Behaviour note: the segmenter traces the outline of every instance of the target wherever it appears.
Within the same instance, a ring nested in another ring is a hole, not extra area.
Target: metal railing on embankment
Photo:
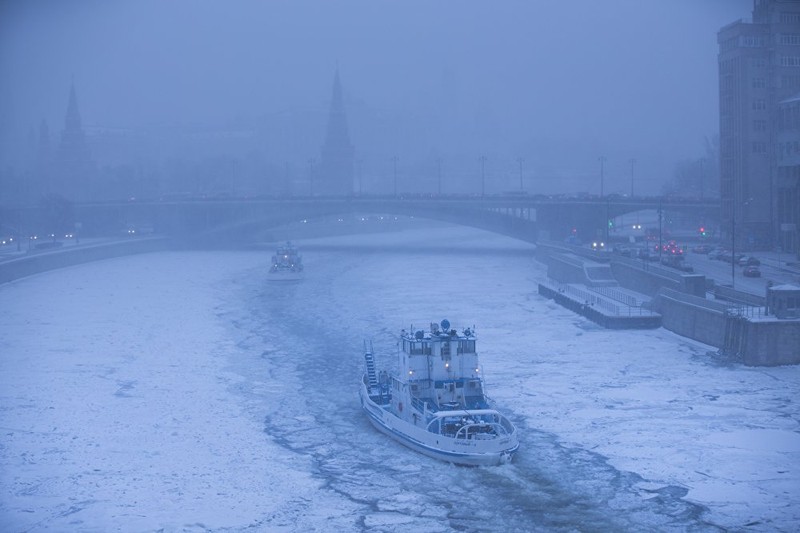
[[[599,309],[606,314],[617,316],[639,316],[652,315],[651,311],[644,308],[634,297],[625,294],[620,291],[607,287],[601,287],[590,290],[576,287],[572,285],[564,284],[554,286],[550,285],[552,289],[588,306],[594,307]],[[610,298],[620,301],[622,305],[616,304],[607,300],[604,296]]]

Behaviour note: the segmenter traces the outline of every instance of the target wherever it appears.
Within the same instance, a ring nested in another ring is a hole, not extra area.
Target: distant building
[[[797,172],[797,164],[779,159],[779,118],[784,106],[792,106],[787,100],[800,93],[800,0],[754,0],[752,22],[739,20],[722,28],[718,34],[719,53],[720,147],[720,189],[722,206],[723,226],[729,237],[734,231],[737,247],[764,249],[782,246],[787,250],[797,251],[797,234],[791,235],[790,221],[800,210],[797,200],[798,181],[789,177]]]
[[[779,103],[777,109],[776,143],[777,159],[777,169],[776,180],[777,202],[778,244],[782,250],[797,253],[800,257],[800,91],[796,95]]]
[[[311,193],[317,195],[351,195],[354,190],[354,149],[350,140],[338,69],[334,77],[333,91],[327,127],[325,140],[322,150],[319,172],[318,176],[311,175],[312,183]]]
[[[71,84],[67,112],[59,146],[55,159],[53,169],[53,176],[45,193],[60,195],[69,200],[91,200],[94,174],[94,165],[91,159],[84,132],[78,107],[74,84]]]

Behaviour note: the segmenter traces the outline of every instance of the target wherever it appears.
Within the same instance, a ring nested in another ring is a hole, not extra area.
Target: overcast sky
[[[369,0],[213,1],[193,0],[87,1],[7,0],[0,4],[0,101],[4,165],[9,165],[18,142],[45,118],[55,139],[63,126],[70,81],[74,79],[85,126],[148,128],[161,125],[223,125],[235,120],[327,108],[333,75],[338,64],[347,101],[353,141],[361,157],[379,159],[393,152],[407,162],[435,153],[468,160],[486,153],[496,169],[515,166],[516,157],[524,157],[528,172],[596,174],[599,155],[606,155],[610,181],[629,173],[628,158],[637,157],[640,172],[656,180],[670,176],[677,160],[703,155],[703,138],[718,133],[716,34],[721,26],[750,15],[752,0],[653,0],[387,1]],[[300,153],[321,145],[325,124],[319,124]]]

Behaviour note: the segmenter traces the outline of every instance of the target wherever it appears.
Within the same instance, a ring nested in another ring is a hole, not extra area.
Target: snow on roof
[[[785,291],[800,291],[800,286],[795,285],[791,284],[781,284],[783,285],[778,285],[770,287],[768,288],[771,290],[776,291],[774,290]]]

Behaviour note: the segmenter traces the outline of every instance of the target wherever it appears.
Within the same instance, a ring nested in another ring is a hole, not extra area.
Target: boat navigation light
[[[446,368],[449,368],[450,365],[449,362],[446,362],[445,365]]]
[[[480,369],[479,371],[479,368],[475,368],[475,372],[478,373],[479,373]]]
[[[413,370],[409,370],[409,375],[413,375]]]

